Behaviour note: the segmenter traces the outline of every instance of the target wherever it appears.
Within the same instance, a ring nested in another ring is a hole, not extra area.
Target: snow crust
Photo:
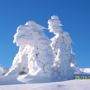
[[[4,85],[0,86],[0,90],[90,90],[90,80],[73,80],[69,81],[57,82],[52,83],[54,82],[50,83],[45,83],[31,84],[20,84],[8,85]]]

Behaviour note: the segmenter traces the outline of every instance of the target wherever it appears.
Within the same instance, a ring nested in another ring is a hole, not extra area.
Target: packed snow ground
[[[45,79],[48,78],[47,80],[49,79],[49,81],[66,80],[68,79],[69,80],[73,79],[73,75],[77,68],[75,56],[73,53],[72,48],[72,41],[70,36],[68,32],[63,31],[62,26],[62,25],[61,21],[60,21],[58,16],[51,16],[51,17],[48,21],[48,32],[50,32],[54,34],[52,38],[51,38],[46,34],[45,33],[46,28],[45,28],[42,26],[33,21],[29,20],[31,21],[26,22],[26,24],[18,26],[16,33],[15,33],[13,42],[16,43],[16,44],[19,48],[18,52],[14,58],[13,62],[9,70],[5,75],[6,76],[13,75],[17,75],[15,78],[20,80],[21,82],[21,79],[26,80],[27,78],[31,80],[31,77],[35,83],[39,77],[41,79],[45,78],[44,79],[45,83],[46,81]],[[19,75],[23,74],[27,74],[26,77],[20,77],[18,78],[18,74]]]
[[[30,84],[22,84],[8,85],[2,85],[0,86],[0,90],[90,90],[90,80],[71,80],[69,81],[58,82],[44,83]]]

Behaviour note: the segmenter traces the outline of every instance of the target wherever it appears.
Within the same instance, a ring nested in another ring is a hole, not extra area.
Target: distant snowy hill
[[[44,83],[30,84],[20,84],[10,85],[6,85],[0,86],[0,90],[90,90],[90,80],[73,80],[69,81],[57,82],[48,83]]]
[[[90,74],[90,68],[80,68],[80,71],[83,73]]]
[[[90,68],[77,68],[77,70],[73,73],[76,74],[90,74]]]
[[[3,76],[8,70],[0,66],[0,76]]]

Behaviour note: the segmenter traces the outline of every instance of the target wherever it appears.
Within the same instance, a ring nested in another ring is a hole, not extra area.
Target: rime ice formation
[[[51,19],[48,20],[48,28],[50,31],[51,32],[55,35],[51,40],[45,35],[44,30],[46,28],[40,25],[39,25],[33,21],[29,21],[24,25],[20,25],[17,29],[17,31],[15,35],[14,34],[14,38],[13,42],[19,47],[19,50],[14,59],[11,67],[6,75],[6,76],[11,75],[15,75],[19,81],[24,81],[26,82],[32,79],[34,80],[30,82],[37,82],[38,80],[43,78],[42,82],[43,81],[51,80],[54,81],[72,79],[73,77],[74,72],[80,72],[80,71],[76,64],[76,59],[74,53],[73,55],[72,46],[72,41],[70,37],[69,33],[63,31],[61,22],[57,16],[51,16]],[[49,79],[46,79],[47,78]]]
[[[55,16],[51,16],[51,19],[48,20],[48,27],[51,33],[52,32],[56,35],[52,38],[51,39],[52,42],[51,45],[53,52],[54,56],[53,67],[53,74],[56,78],[61,79],[71,79],[73,78],[73,74],[76,66],[75,61],[75,56],[72,52],[72,41],[69,35],[69,33],[63,31],[61,21],[60,22],[59,17]]]
[[[9,71],[6,76],[8,75],[12,75],[17,74],[15,75],[21,74],[23,73],[28,74],[32,76],[38,76],[36,75],[41,76],[50,77],[51,75],[51,67],[53,60],[53,55],[52,50],[50,46],[50,41],[47,37],[43,32],[43,29],[45,29],[43,26],[39,25],[33,21],[30,21],[28,22],[24,25],[20,25],[17,29],[17,31],[15,35],[14,36],[14,41],[12,42],[16,43],[17,46],[19,46],[19,50],[15,57],[13,61],[13,63]]]

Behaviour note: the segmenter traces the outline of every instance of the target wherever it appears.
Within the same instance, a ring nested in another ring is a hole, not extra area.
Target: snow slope
[[[0,90],[90,90],[90,80],[73,80],[69,81],[57,82],[48,83],[44,83],[30,84],[24,84],[10,85],[4,85],[0,86]]]

